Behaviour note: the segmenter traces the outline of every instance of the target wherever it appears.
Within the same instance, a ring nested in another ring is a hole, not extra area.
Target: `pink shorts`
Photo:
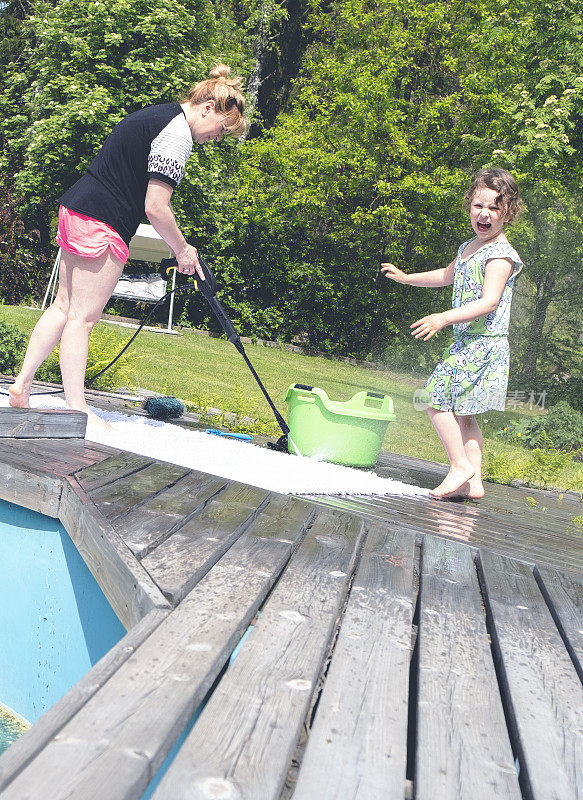
[[[129,255],[128,247],[119,234],[110,226],[102,222],[64,207],[60,206],[59,211],[58,230],[56,241],[59,246],[70,253],[88,258],[96,258],[104,254],[108,247],[116,258],[125,264]]]

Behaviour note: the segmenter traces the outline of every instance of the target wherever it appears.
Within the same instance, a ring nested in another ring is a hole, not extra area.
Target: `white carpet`
[[[96,413],[113,426],[113,431],[104,431],[93,425],[88,426],[86,439],[109,446],[284,494],[427,495],[429,490],[382,477],[370,472],[278,452],[256,446],[252,443],[189,430],[145,417],[95,409]],[[31,407],[60,408],[65,406],[61,396],[32,396]],[[0,394],[0,407],[8,404],[6,396]]]

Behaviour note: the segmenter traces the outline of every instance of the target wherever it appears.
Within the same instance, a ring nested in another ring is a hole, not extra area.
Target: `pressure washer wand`
[[[273,412],[280,427],[285,437],[289,436],[290,430],[287,424],[275,406],[267,392],[261,380],[255,370],[244,349],[240,340],[237,342],[233,342],[243,357],[255,379],[262,391]]]
[[[277,444],[278,448],[287,450],[287,442],[281,441],[287,439],[290,429],[271,399],[263,384],[246,353],[241,340],[233,325],[216,295],[217,288],[215,276],[211,269],[204,259],[199,254],[198,258],[205,277],[204,281],[196,280],[197,287],[209,304],[214,314],[227,336],[228,340],[232,342],[242,356],[263,393],[275,416],[284,436],[279,439]],[[175,258],[161,260],[161,269],[165,275],[166,270],[178,266]]]

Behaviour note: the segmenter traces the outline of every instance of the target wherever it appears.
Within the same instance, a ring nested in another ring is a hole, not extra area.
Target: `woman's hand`
[[[448,324],[445,317],[445,313],[436,313],[424,317],[415,322],[410,326],[412,330],[412,335],[417,339],[421,338],[425,341],[431,338],[440,330]]]
[[[399,283],[407,283],[407,274],[400,269],[394,265],[390,263],[381,263],[381,271],[386,277],[391,279]]]
[[[187,275],[192,275],[196,274],[197,279],[205,280],[204,274],[201,266],[199,262],[197,249],[193,246],[187,243],[180,253],[175,253],[178,264],[177,271]]]
[[[196,248],[187,243],[176,222],[170,200],[174,190],[172,186],[158,179],[151,178],[148,183],[145,201],[145,211],[152,225],[168,245],[176,258],[178,264],[177,268],[178,272],[188,275],[192,275],[196,273],[197,279],[205,280],[203,271],[200,265]]]

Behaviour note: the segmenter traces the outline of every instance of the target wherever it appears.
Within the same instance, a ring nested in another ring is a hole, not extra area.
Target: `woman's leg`
[[[112,255],[109,248],[104,255],[97,258],[85,258],[65,253],[65,268],[66,278],[70,293],[67,318],[62,331],[59,355],[62,379],[67,407],[89,413],[84,391],[89,336],[93,328],[100,318],[103,310],[114,289],[123,269],[123,263]]]
[[[484,496],[484,489],[481,476],[482,468],[483,438],[482,432],[476,419],[472,414],[467,416],[460,416],[457,418],[459,422],[466,455],[471,464],[474,469],[474,475],[469,481],[467,486],[462,487],[462,495],[474,499],[478,499]]]
[[[457,493],[460,488],[473,477],[475,470],[466,453],[460,425],[458,417],[452,411],[439,411],[433,408],[428,408],[427,410],[432,423],[446,451],[450,464],[450,469],[444,480],[429,494],[438,499]]]
[[[59,276],[59,288],[54,301],[38,320],[30,338],[23,363],[18,375],[9,390],[9,402],[11,406],[29,408],[29,398],[33,379],[37,369],[57,345],[67,320],[70,288],[68,277],[68,272],[65,265],[65,257],[68,253],[63,252],[60,263]]]

